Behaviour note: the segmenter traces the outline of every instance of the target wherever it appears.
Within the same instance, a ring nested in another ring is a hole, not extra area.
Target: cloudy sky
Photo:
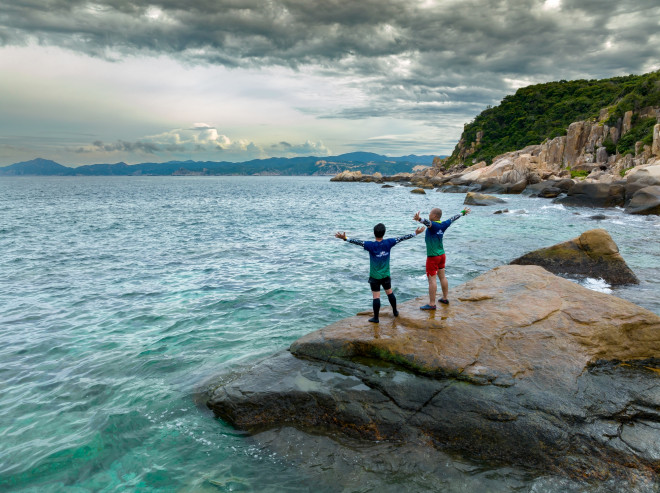
[[[270,156],[331,155],[360,150],[392,155],[450,153],[459,138],[463,124],[521,86],[560,79],[601,78],[660,70],[660,2],[653,0],[289,0],[0,0],[0,166],[41,156],[68,165],[116,162],[157,162],[178,159],[241,161]]]

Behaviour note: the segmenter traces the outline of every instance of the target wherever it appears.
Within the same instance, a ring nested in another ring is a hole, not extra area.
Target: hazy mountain
[[[61,165],[51,160],[38,158],[28,161],[16,163],[0,169],[0,175],[12,175],[16,176],[21,175],[72,175],[72,169]]]
[[[435,156],[421,156],[413,155],[398,157],[392,157],[366,152],[354,152],[336,156],[318,157],[314,156],[290,158],[278,158],[258,159],[239,163],[204,161],[172,161],[161,163],[143,163],[131,165],[122,162],[113,164],[94,164],[75,167],[67,167],[50,160],[40,159],[13,164],[0,169],[0,176],[32,175],[89,176],[167,175],[333,175],[345,170],[358,171],[370,174],[377,172],[384,174],[393,174],[401,172],[410,172],[417,164],[430,166]]]

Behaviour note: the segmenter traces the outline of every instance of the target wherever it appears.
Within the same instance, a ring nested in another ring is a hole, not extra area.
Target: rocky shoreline
[[[570,125],[565,136],[496,157],[490,165],[485,162],[461,164],[446,169],[446,160],[437,159],[431,167],[414,173],[401,173],[393,176],[369,175],[347,171],[338,174],[330,181],[369,182],[382,183],[395,182],[414,187],[418,193],[434,189],[439,192],[452,193],[478,192],[488,194],[522,194],[551,199],[555,202],[571,206],[606,207],[625,207],[626,212],[632,214],[660,214],[660,123],[654,126],[652,145],[637,142],[635,155],[609,155],[604,144],[607,138],[615,143],[629,131],[631,118],[655,116],[660,121],[660,108],[646,108],[637,114],[629,111],[617,125],[609,127],[602,122],[576,122]],[[464,148],[471,149],[478,145],[479,135],[477,141]]]
[[[430,168],[417,174],[403,173],[391,176],[373,175],[363,175],[359,172],[344,172],[333,177],[330,181],[361,182],[373,182],[388,187],[387,183],[398,183],[412,188],[411,192],[423,194],[434,189],[438,192],[467,194],[465,204],[476,205],[493,205],[499,201],[492,198],[485,203],[474,202],[471,194],[519,194],[550,199],[555,203],[571,206],[604,208],[611,207],[624,207],[627,214],[660,215],[660,158],[645,165],[633,169],[622,178],[616,179],[613,175],[600,171],[581,179],[572,179],[569,172],[562,171],[557,174],[543,174],[547,179],[541,179],[536,168],[528,161],[529,155],[522,154],[521,161],[512,161],[507,157],[501,158],[488,167],[470,168],[463,172],[444,172],[435,168]]]

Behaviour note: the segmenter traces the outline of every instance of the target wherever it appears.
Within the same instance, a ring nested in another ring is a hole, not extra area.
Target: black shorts
[[[371,277],[369,278],[369,282],[372,292],[379,292],[381,286],[385,291],[391,289],[391,279],[388,275],[388,277],[380,279],[376,279]]]

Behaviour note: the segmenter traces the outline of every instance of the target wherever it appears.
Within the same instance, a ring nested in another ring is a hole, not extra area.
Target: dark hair
[[[386,229],[385,225],[381,223],[378,223],[374,228],[374,234],[376,238],[381,238],[385,235]]]

